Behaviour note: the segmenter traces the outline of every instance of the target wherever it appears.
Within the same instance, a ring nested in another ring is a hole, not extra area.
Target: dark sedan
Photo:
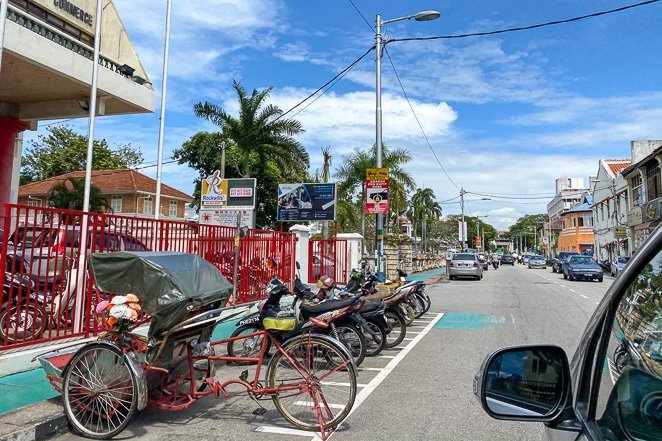
[[[603,269],[597,264],[593,258],[586,256],[577,255],[568,257],[565,264],[563,266],[563,273],[564,279],[575,280],[596,280],[599,282],[603,282]]]
[[[515,261],[514,257],[513,256],[508,254],[505,254],[501,256],[501,264],[505,265],[506,264],[514,265]]]

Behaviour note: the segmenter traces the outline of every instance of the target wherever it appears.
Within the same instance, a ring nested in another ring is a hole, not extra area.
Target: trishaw
[[[107,331],[96,340],[77,349],[71,348],[42,354],[38,358],[54,387],[62,393],[64,411],[72,429],[86,437],[97,439],[110,439],[124,430],[136,412],[150,406],[166,410],[184,410],[198,399],[210,395],[227,397],[238,395],[227,390],[228,386],[240,386],[241,393],[256,401],[271,399],[279,413],[290,423],[300,429],[319,431],[323,440],[350,413],[356,394],[356,369],[346,348],[328,336],[302,332],[285,341],[277,336],[277,330],[267,329],[218,341],[211,341],[212,330],[220,323],[232,319],[245,312],[247,306],[226,306],[233,287],[213,265],[194,254],[167,252],[116,252],[91,254],[90,265],[96,286],[100,291],[114,295],[115,304],[101,305],[96,310],[101,313],[111,312],[111,318],[105,320]],[[213,379],[219,361],[255,364],[254,378],[250,379],[246,370],[238,378],[223,382]],[[224,348],[228,342],[246,339],[262,343],[257,357],[235,357],[216,354],[216,348]],[[117,320],[118,305],[143,311],[138,314],[129,313]],[[146,337],[138,335],[135,329],[150,323]],[[265,361],[267,345],[276,349],[270,360]],[[260,415],[267,411],[261,406],[253,413]]]

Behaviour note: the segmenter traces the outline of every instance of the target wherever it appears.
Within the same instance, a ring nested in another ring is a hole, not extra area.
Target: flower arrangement
[[[139,313],[141,309],[138,297],[132,293],[125,296],[121,295],[115,296],[109,301],[105,300],[100,302],[97,306],[96,310],[97,314],[103,317],[108,328],[119,333],[127,332],[131,323],[137,321]]]

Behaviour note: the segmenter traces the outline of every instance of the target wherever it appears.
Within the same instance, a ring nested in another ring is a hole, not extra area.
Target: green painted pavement
[[[429,277],[433,276],[442,275],[445,273],[445,268],[438,268],[414,274],[413,274],[407,277],[408,280],[413,281],[424,281]]]
[[[469,313],[447,312],[443,316],[434,326],[434,328],[443,329],[476,330],[488,330],[497,328],[505,324],[505,316],[496,315]]]
[[[46,377],[42,368],[15,374],[0,378],[0,395],[2,398],[0,401],[0,414],[41,401],[56,397],[60,394],[53,389]],[[229,337],[236,327],[236,323],[240,320],[236,319],[218,325],[214,330],[212,336],[212,340],[221,340]]]

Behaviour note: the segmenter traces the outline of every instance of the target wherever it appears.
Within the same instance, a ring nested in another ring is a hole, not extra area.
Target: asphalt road
[[[551,343],[561,345],[571,357],[589,318],[613,280],[606,276],[604,282],[571,282],[547,269],[531,270],[518,266],[487,271],[482,281],[462,280],[435,284],[427,289],[434,303],[429,313],[408,330],[407,340],[397,349],[382,353],[383,357],[365,359],[359,378],[359,404],[331,439],[359,441],[408,440],[489,441],[544,440],[542,426],[534,423],[514,423],[493,420],[484,414],[472,392],[472,380],[484,357],[491,350],[502,346],[533,343]],[[253,440],[257,441],[316,440],[314,433],[297,431],[281,418],[270,401],[261,402],[268,411],[265,415],[256,416],[251,413],[257,407],[247,396],[228,399],[205,398],[184,411],[170,412],[148,409],[140,413],[117,439],[134,439],[164,441],[192,438],[203,440]],[[222,378],[237,377],[241,368],[224,368]],[[57,440],[81,439],[71,434],[64,434]]]

